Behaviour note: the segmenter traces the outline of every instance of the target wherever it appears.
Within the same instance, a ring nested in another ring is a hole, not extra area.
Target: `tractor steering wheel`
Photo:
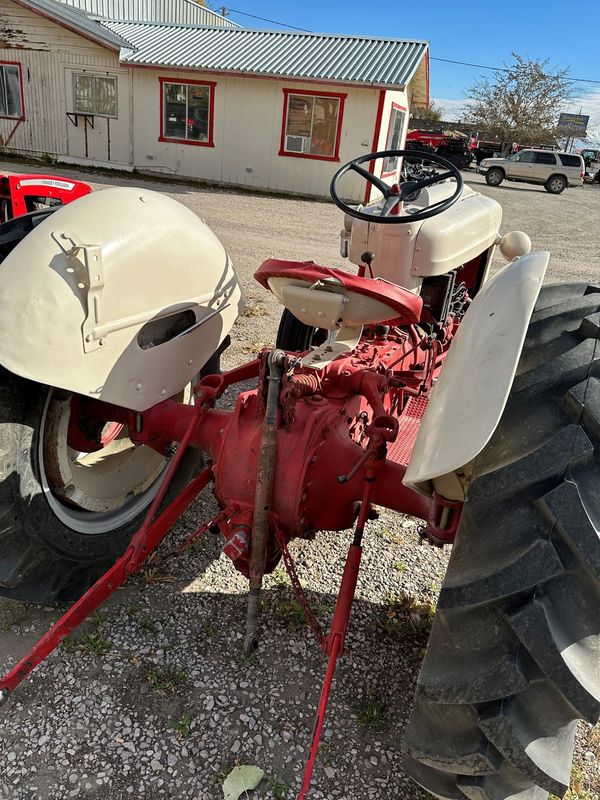
[[[405,181],[399,184],[389,184],[360,165],[380,158],[409,156],[411,159],[419,155],[418,151],[394,150],[387,150],[364,155],[352,160],[341,167],[333,177],[330,187],[330,194],[335,204],[351,217],[380,224],[396,224],[409,223],[429,218],[441,213],[457,202],[463,189],[463,178],[458,168],[447,160],[435,154],[423,154],[423,160],[437,164],[445,168],[445,171],[425,179]],[[374,206],[373,213],[367,213],[345,203],[338,194],[338,182],[348,171],[354,171],[379,190],[383,194],[384,204],[378,209]],[[452,177],[456,180],[456,189],[450,197],[432,204],[414,213],[402,214],[393,213],[399,203],[415,195],[423,189]]]

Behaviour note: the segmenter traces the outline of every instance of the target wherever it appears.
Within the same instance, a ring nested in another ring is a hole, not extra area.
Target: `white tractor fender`
[[[471,304],[456,334],[432,394],[417,437],[403,483],[424,494],[431,494],[434,489],[452,499],[461,499],[461,479],[450,480],[456,472],[467,465],[482,451],[496,429],[507,401],[514,378],[532,313],[539,294],[549,261],[549,253],[541,251],[518,257],[499,271],[485,284]],[[452,487],[448,492],[441,491],[442,487]]]

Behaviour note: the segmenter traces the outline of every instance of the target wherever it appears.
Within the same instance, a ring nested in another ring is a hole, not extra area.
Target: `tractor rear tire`
[[[320,344],[325,338],[328,332],[307,325],[299,320],[286,308],[282,314],[277,334],[276,343],[276,347],[291,352],[304,352],[308,350],[315,344]]]
[[[580,717],[595,725],[600,715],[600,320],[600,287],[577,284],[558,284],[542,288],[531,322],[510,396],[496,433],[475,461],[473,475],[417,685],[416,699],[405,737],[405,771],[438,798],[460,800],[543,800],[548,792],[562,797],[569,784],[575,733]]]
[[[89,463],[89,454],[76,452],[67,445],[66,423],[70,409],[70,395],[24,379],[0,367],[0,596],[28,602],[45,602],[76,599],[94,583],[124,551],[142,519],[156,491],[167,460],[148,448],[136,448],[126,436],[126,429],[101,450],[98,458]],[[181,490],[202,467],[202,453],[191,449],[184,456],[165,499],[165,503]],[[57,495],[51,476],[68,475]]]

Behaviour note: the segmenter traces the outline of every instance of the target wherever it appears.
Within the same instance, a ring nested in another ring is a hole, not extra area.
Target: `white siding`
[[[127,21],[175,22],[185,24],[207,25],[222,27],[238,27],[232,22],[191,0],[59,0],[65,4],[109,19]]]
[[[371,150],[379,92],[373,89],[341,87],[196,73],[183,71],[165,71],[150,69],[133,69],[134,102],[133,112],[134,146],[134,160],[137,168],[276,191],[326,196],[331,178],[342,163]],[[279,155],[284,101],[283,89],[346,94],[340,143],[339,162]],[[214,117],[214,148],[160,141],[160,78],[216,81]],[[344,186],[344,195],[360,201],[364,194],[364,182],[356,176],[349,176]]]
[[[9,150],[40,156],[85,155],[85,127],[80,117],[77,128],[67,119],[66,112],[73,110],[72,97],[72,71],[78,71],[114,75],[118,78],[118,119],[111,120],[95,117],[93,130],[88,126],[88,157],[100,162],[115,162],[126,165],[130,162],[129,108],[130,104],[129,72],[118,68],[118,54],[105,49],[49,20],[26,10],[7,0],[0,0],[0,61],[18,62],[21,66],[25,120],[21,122],[10,119],[0,119],[0,136],[3,144],[10,137]]]
[[[387,147],[388,135],[390,126],[393,104],[402,108],[406,109],[402,134],[398,149],[403,149],[405,142],[408,129],[409,111],[410,107],[408,95],[406,91],[386,91],[385,96],[378,139],[375,151],[384,151]],[[384,161],[380,159],[374,163],[374,173],[382,177],[383,180],[390,185],[398,180],[398,172],[401,167],[401,163],[398,164],[398,168],[395,175],[384,176],[383,169]],[[372,186],[369,197],[369,202],[372,202],[381,196],[380,192]]]

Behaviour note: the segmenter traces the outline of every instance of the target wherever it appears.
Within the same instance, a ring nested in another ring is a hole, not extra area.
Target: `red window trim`
[[[0,115],[0,119],[25,121],[24,101],[23,84],[23,71],[21,62],[0,60],[0,66],[4,65],[17,66],[19,73],[21,108],[21,116],[16,116]]]
[[[187,145],[209,147],[214,147],[214,104],[216,81],[203,81],[188,79],[182,79],[174,77],[159,77],[160,91],[160,134],[157,141],[183,144]],[[164,85],[167,83],[208,86],[209,90],[208,138],[206,142],[169,137],[165,135],[164,122]]]
[[[383,149],[388,149],[388,143],[390,135],[393,111],[397,110],[407,113],[407,108],[402,106],[396,102],[392,101],[391,105],[389,121],[387,135],[386,133],[385,148]],[[383,168],[385,163],[385,158],[382,163],[382,169],[381,178],[387,178],[393,176],[395,176],[397,172],[397,168],[390,172],[383,172]]]
[[[344,93],[325,92],[310,90],[304,90],[289,88],[283,88],[284,99],[283,106],[281,134],[279,156],[286,157],[303,158],[323,161],[340,162],[339,154],[341,139],[341,133],[345,100],[348,94]],[[285,142],[287,121],[288,103],[290,94],[295,95],[305,95],[313,97],[333,97],[339,99],[339,109],[334,152],[333,156],[328,156],[305,153],[296,153],[285,150]]]

